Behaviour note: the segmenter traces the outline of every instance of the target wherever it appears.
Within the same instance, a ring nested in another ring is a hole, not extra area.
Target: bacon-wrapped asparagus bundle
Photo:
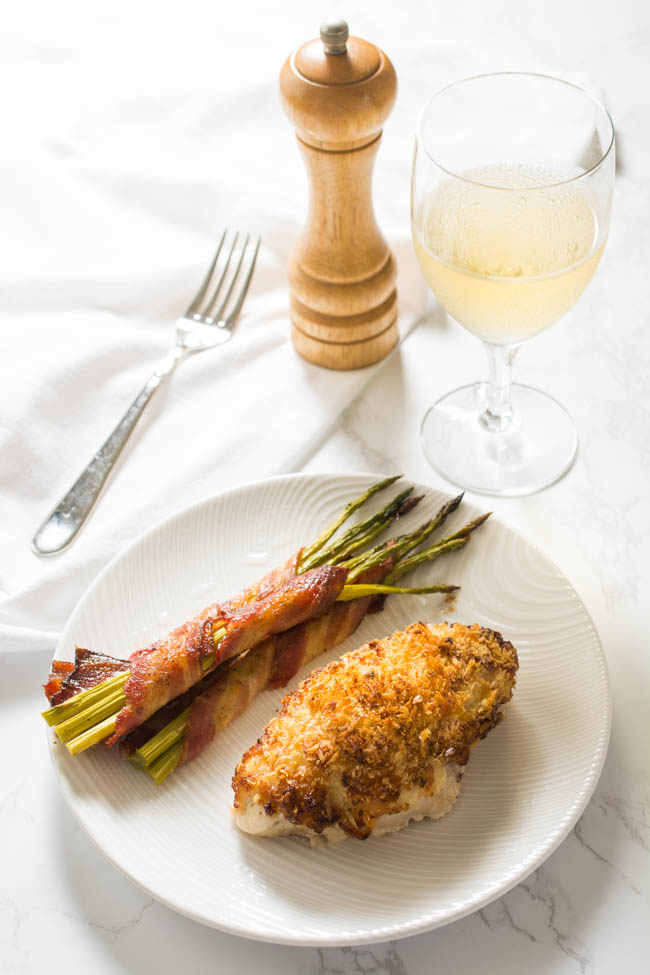
[[[307,562],[318,555],[332,536],[353,513],[373,496],[399,479],[400,474],[377,483],[357,498],[347,504],[342,512],[321,534],[311,546],[298,550],[282,565],[273,569],[256,582],[224,603],[211,604],[194,619],[198,622],[227,615],[279,587],[301,572],[311,567]],[[124,673],[128,668],[128,661],[77,647],[74,661],[54,660],[48,681],[43,687],[50,704],[54,706],[83,691],[102,683],[106,679]],[[408,489],[396,497],[385,507],[345,534],[352,549],[357,549],[366,544],[382,531],[390,520],[401,517],[419,502],[420,498],[411,498],[412,489]],[[332,560],[326,550],[325,556],[318,564]]]
[[[312,546],[295,554],[286,563],[234,598],[222,604],[214,604],[151,647],[137,651],[128,659],[128,668],[116,673],[111,664],[110,679],[106,680],[106,669],[92,653],[84,663],[87,671],[84,682],[79,681],[78,669],[64,663],[56,663],[45,689],[54,707],[43,714],[74,754],[104,739],[111,745],[160,708],[198,682],[223,661],[242,653],[271,633],[276,633],[322,612],[340,592],[348,572],[329,565],[323,574],[301,563],[303,555],[310,557],[326,549],[327,542],[349,516],[376,493],[395,481],[398,477],[391,477],[373,486],[345,507],[342,515],[329,525]],[[350,551],[356,551],[382,531],[388,521],[402,514],[420,499],[409,499],[412,489],[407,489],[395,498],[382,510],[348,531]],[[66,700],[73,693],[74,701]]]
[[[177,628],[164,639],[131,655],[128,662],[129,669],[52,708],[45,714],[73,755],[106,738],[109,745],[140,724],[161,707],[200,681],[204,675],[225,661],[246,651],[274,633],[278,633],[325,611],[342,591],[348,573],[344,567],[324,566],[293,578],[265,595],[226,615],[220,607],[217,617],[204,613]]]
[[[404,557],[428,536],[460,502],[459,498],[443,506],[434,520],[412,533],[367,553],[363,561],[350,559],[357,571],[370,564],[356,579],[371,590],[371,594],[346,603],[336,603],[323,616],[308,621],[268,640],[228,666],[218,678],[190,702],[184,702],[179,711],[162,729],[158,726],[148,742],[126,740],[126,752],[135,751],[131,758],[132,763],[146,768],[159,785],[176,768],[197,756],[215,736],[243,711],[257,694],[266,687],[283,687],[301,668],[327,649],[332,649],[353,633],[371,607],[382,608],[384,600],[376,595],[383,580],[393,583],[417,565],[463,547],[471,534],[489,515],[480,516],[449,537],[409,558]],[[449,592],[453,587],[442,585],[437,591]],[[428,591],[435,591],[436,587],[428,587]]]

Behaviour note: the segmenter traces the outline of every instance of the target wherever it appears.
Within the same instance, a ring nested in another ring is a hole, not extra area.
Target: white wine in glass
[[[527,494],[557,480],[572,464],[578,442],[573,423],[560,405],[540,391],[510,384],[510,365],[520,344],[555,322],[571,308],[589,282],[602,255],[608,229],[613,181],[613,129],[606,111],[581,90],[554,79],[533,75],[489,75],[457,83],[433,98],[420,118],[412,184],[412,215],[414,248],[428,283],[445,309],[455,320],[486,343],[491,372],[490,384],[478,383],[446,395],[431,408],[422,424],[423,448],[432,465],[452,482],[485,494]]]

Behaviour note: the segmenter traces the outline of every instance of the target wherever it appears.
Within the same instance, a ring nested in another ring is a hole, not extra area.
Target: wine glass
[[[466,79],[443,89],[426,104],[418,120],[412,176],[411,216],[414,247],[425,277],[443,307],[462,326],[483,340],[489,360],[489,380],[451,391],[433,404],[423,419],[421,435],[424,451],[431,465],[450,482],[480,493],[507,496],[529,494],[557,480],[571,467],[577,450],[577,433],[568,412],[550,396],[534,388],[511,382],[512,362],[521,344],[559,319],[578,299],[599,264],[609,229],[614,179],[614,128],[607,111],[591,96],[574,85],[547,76],[523,73],[498,73]]]

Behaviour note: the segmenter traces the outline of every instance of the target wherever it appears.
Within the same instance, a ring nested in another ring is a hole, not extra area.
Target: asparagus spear
[[[436,558],[448,552],[463,548],[467,543],[472,532],[485,522],[492,512],[488,512],[475,518],[453,534],[426,549],[422,550],[409,558],[398,562],[386,577],[386,583],[391,584],[397,581],[405,574],[414,570],[418,565]]]
[[[379,482],[355,499],[346,505],[341,515],[326,527],[311,546],[303,550],[298,568],[302,569],[323,547],[348,518],[372,497],[402,477],[401,474],[390,477]]]
[[[391,540],[390,546],[399,545],[400,551],[399,558],[403,558],[409,552],[425,541],[427,537],[443,524],[447,517],[457,509],[463,498],[463,493],[444,503],[433,518],[413,532]],[[357,570],[362,564],[367,565],[369,558],[382,554],[385,558],[387,543],[382,543],[359,556],[348,558],[344,555],[339,558],[340,563],[346,566],[350,571],[358,574]],[[394,549],[391,548],[392,554],[395,554]]]
[[[376,537],[384,528],[388,522],[401,513],[413,489],[409,488],[396,496],[382,509],[364,521],[353,526],[329,546],[323,548],[308,560],[303,554],[300,563],[300,572],[322,565],[343,559]]]
[[[346,585],[338,597],[337,601],[345,602],[369,596],[399,594],[417,594],[450,593],[457,591],[460,586],[440,583],[434,585],[419,587],[397,587],[385,584],[356,584]]]

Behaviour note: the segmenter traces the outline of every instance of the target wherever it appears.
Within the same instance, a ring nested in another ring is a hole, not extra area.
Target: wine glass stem
[[[508,428],[512,422],[513,410],[511,399],[511,386],[512,364],[519,347],[518,345],[496,345],[488,342],[484,342],[489,364],[490,376],[487,389],[487,407],[479,419],[482,426],[490,432],[501,432]]]

